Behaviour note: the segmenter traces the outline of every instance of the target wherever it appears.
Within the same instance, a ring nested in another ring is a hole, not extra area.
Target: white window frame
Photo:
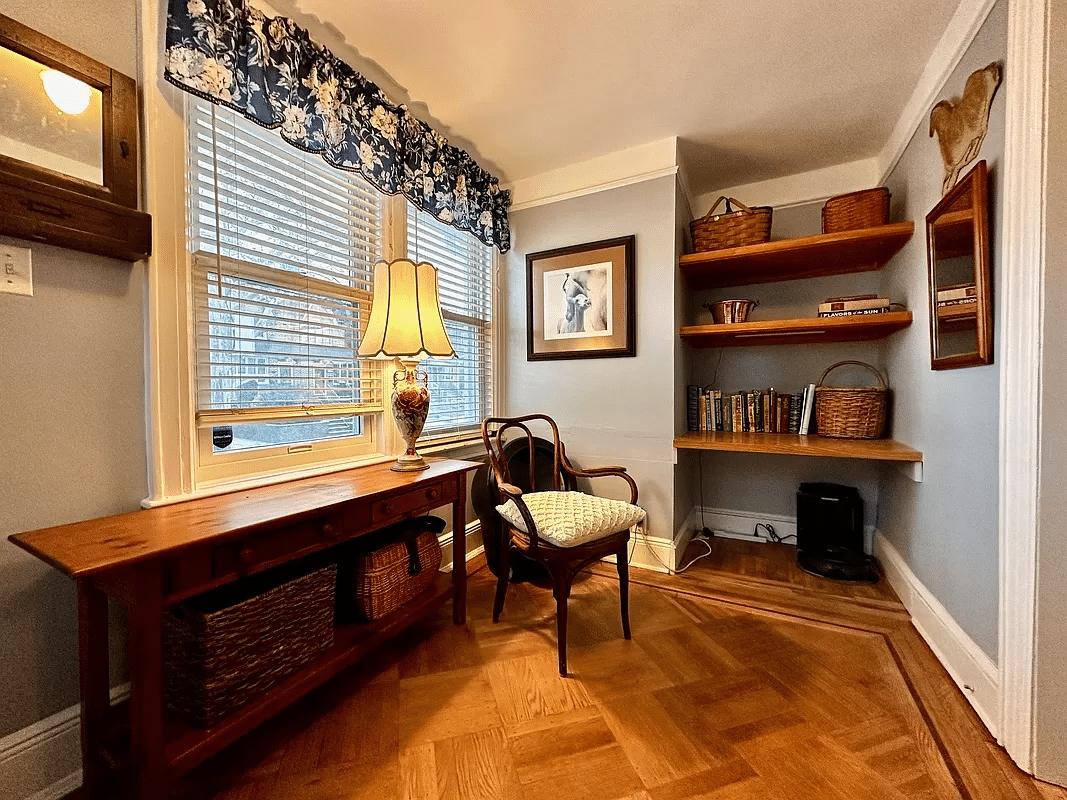
[[[146,268],[146,432],[149,462],[148,495],[141,505],[149,507],[395,459],[405,449],[389,411],[362,415],[374,447],[345,447],[343,441],[318,443],[294,452],[236,454],[201,464],[198,453],[210,444],[210,426],[197,424],[195,363],[196,353],[193,324],[192,259],[187,244],[185,93],[163,80],[159,54],[166,14],[156,3],[144,0],[139,4],[142,51],[139,82],[143,89],[144,181],[145,208],[153,218],[152,253]],[[406,199],[401,196],[384,197],[382,257],[388,261],[401,256],[406,250]],[[419,440],[420,453],[458,456],[473,454],[481,439],[477,431]],[[494,252],[492,345],[494,366],[501,346],[496,315],[501,307],[496,277],[500,267],[500,256]],[[492,404],[501,403],[500,368],[493,368]]]

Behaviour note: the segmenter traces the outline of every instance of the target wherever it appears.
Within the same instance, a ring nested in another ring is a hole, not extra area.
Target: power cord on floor
[[[757,523],[754,527],[753,536],[759,536],[759,528],[762,527],[766,530],[768,538],[774,543],[782,543],[791,538],[796,539],[796,534],[791,534],[784,536],[779,536],[772,525],[768,523]]]
[[[693,537],[692,542],[700,542],[707,548],[705,552],[696,556],[675,571],[676,574],[683,573],[695,563],[713,553],[713,548],[711,541],[713,534],[706,528],[699,532]]]

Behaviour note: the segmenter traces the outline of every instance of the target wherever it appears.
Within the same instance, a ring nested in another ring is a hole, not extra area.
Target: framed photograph
[[[635,356],[635,236],[631,236],[566,247],[527,255],[527,324],[528,360]]]

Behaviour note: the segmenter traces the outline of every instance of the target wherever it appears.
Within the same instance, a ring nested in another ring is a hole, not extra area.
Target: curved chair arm
[[[536,524],[522,496],[523,492],[519,487],[508,483],[501,483],[498,487],[502,504],[509,500],[513,501],[521,516],[526,526],[528,537],[530,541],[530,550],[534,551],[538,548],[539,538]],[[506,525],[511,526],[510,522],[504,521]]]
[[[596,468],[578,469],[574,467],[563,452],[561,462],[564,469],[570,474],[576,477],[584,477],[589,478],[609,476],[615,476],[621,478],[629,485],[631,496],[629,503],[636,505],[638,498],[638,488],[636,482],[626,471],[626,467],[616,466],[609,466]]]

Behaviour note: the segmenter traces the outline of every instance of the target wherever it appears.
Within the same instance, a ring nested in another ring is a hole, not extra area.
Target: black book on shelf
[[[789,433],[796,434],[799,432],[800,419],[803,402],[803,393],[797,393],[792,395],[789,410]]]
[[[697,385],[688,385],[686,390],[687,392],[687,431],[696,433],[699,429],[699,405],[700,387]]]

